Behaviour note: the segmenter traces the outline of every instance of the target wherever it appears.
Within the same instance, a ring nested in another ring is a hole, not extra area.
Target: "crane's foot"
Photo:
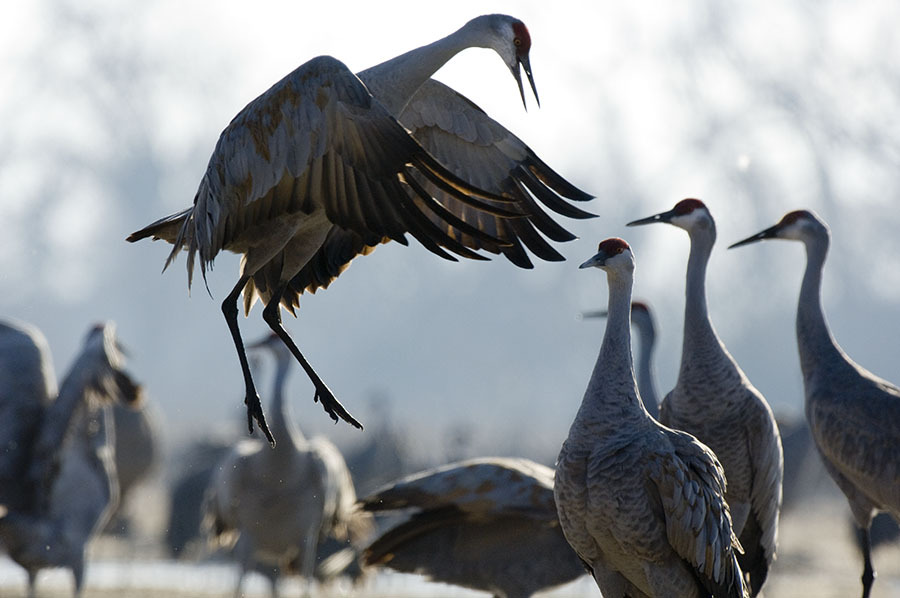
[[[271,447],[275,448],[276,442],[267,424],[260,400],[258,394],[254,393],[245,396],[245,404],[247,407],[248,429],[251,434],[253,433],[253,422],[255,420],[259,428],[265,436]]]
[[[325,410],[336,424],[340,419],[359,429],[363,429],[363,425],[349,413],[337,399],[329,388],[321,381],[315,384],[316,390],[314,397],[314,402],[320,402]]]

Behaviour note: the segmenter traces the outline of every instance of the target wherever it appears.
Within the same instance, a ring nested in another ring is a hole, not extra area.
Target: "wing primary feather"
[[[398,201],[398,207],[403,210],[406,216],[404,220],[412,234],[421,242],[426,239],[425,247],[437,254],[457,262],[457,260],[439,248],[443,247],[463,257],[484,261],[489,259],[467,248],[441,230],[421,212],[421,206],[417,205],[414,199],[404,192],[405,200]]]
[[[529,250],[542,260],[554,262],[565,261],[565,258],[554,248],[535,230],[530,221],[523,219],[521,220],[511,221],[511,226],[517,235]]]
[[[542,233],[552,240],[558,242],[566,242],[577,239],[577,237],[548,216],[544,211],[537,203],[525,187],[517,179],[512,179],[515,185],[517,190],[521,195],[521,201],[529,213],[527,220],[537,228]]]
[[[457,199],[478,209],[501,217],[512,218],[524,216],[521,212],[511,210],[492,205],[476,198],[476,197],[501,202],[515,209],[514,198],[505,197],[470,187],[468,184],[458,185],[462,181],[445,169],[430,156],[423,151],[419,156],[411,160],[412,164],[427,178],[439,188]]]
[[[596,217],[596,215],[580,209],[568,203],[542,183],[530,170],[521,165],[516,168],[517,176],[531,192],[543,203],[549,208],[555,212],[564,216],[577,219],[586,219]]]
[[[464,221],[433,199],[417,180],[415,176],[406,176],[405,180],[421,199],[424,205],[439,218],[460,231],[484,243],[486,249],[499,253],[501,247],[507,247],[511,245],[508,241],[492,236],[487,233]]]
[[[539,180],[560,195],[574,201],[588,201],[594,199],[593,196],[579,189],[570,183],[550,167],[534,154],[529,151],[528,157],[522,162],[523,166]]]

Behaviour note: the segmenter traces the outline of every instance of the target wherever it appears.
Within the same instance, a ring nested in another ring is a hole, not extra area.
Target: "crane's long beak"
[[[749,244],[766,239],[777,238],[780,229],[779,225],[774,225],[766,229],[747,238],[732,244],[727,248],[730,249]]]
[[[579,314],[579,319],[603,318],[607,317],[608,313],[607,310],[596,310],[594,311],[589,311],[583,312]]]
[[[530,65],[530,59],[528,55],[516,56],[516,64],[510,69],[513,75],[516,80],[525,109],[527,110],[527,106],[525,98],[524,89],[521,77],[520,68],[525,71],[527,77],[536,100],[538,107],[540,107],[540,103]]]
[[[606,260],[610,257],[605,251],[600,251],[579,266],[579,269],[584,269],[594,267],[600,267],[604,265]]]
[[[637,226],[661,222],[664,223],[669,223],[674,216],[675,215],[673,209],[665,212],[659,213],[649,217],[632,221],[627,223],[626,226]]]

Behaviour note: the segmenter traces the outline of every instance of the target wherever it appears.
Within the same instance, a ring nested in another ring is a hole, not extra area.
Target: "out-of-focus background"
[[[436,74],[522,138],[559,173],[597,198],[587,206],[598,219],[562,223],[581,239],[558,247],[568,260],[519,270],[501,258],[488,263],[442,261],[417,245],[388,245],[358,260],[326,291],[303,297],[299,319],[285,322],[301,348],[347,408],[367,426],[364,433],[332,422],[312,400],[313,388],[299,370],[288,387],[302,428],[309,434],[326,434],[348,453],[371,456],[375,446],[387,454],[375,469],[403,471],[476,454],[521,455],[552,465],[582,396],[604,331],[602,322],[578,320],[578,312],[605,306],[605,282],[598,272],[576,270],[604,237],[623,236],[637,256],[635,296],[650,302],[658,318],[657,383],[663,392],[673,385],[678,368],[688,239],[673,227],[624,228],[627,221],[671,208],[681,197],[701,197],[717,220],[719,242],[708,269],[709,312],[723,341],[784,423],[802,422],[802,391],[793,326],[796,299],[805,258],[800,245],[774,242],[729,252],[726,245],[774,223],[789,209],[812,208],[830,224],[833,237],[825,274],[824,305],[835,338],[856,361],[887,380],[900,381],[900,72],[900,4],[886,0],[636,3],[594,2],[311,3],[174,0],[38,0],[5,7],[0,34],[0,315],[32,322],[47,335],[60,377],[72,360],[91,321],[113,319],[130,355],[131,370],[144,383],[163,438],[160,480],[171,480],[191,442],[211,438],[234,440],[245,433],[240,369],[218,305],[237,279],[238,256],[219,255],[207,291],[200,282],[189,295],[183,257],[160,275],[169,248],[161,243],[127,244],[124,237],[153,220],[189,206],[219,132],[239,109],[296,66],[319,54],[332,54],[357,71],[434,40],[484,12],[506,12],[524,20],[533,38],[531,61],[542,105],[524,110],[509,72],[493,52],[473,49],[460,54]],[[250,341],[268,332],[258,306],[240,326]],[[260,374],[260,392],[266,401],[271,371]],[[828,480],[811,494],[835,494]]]

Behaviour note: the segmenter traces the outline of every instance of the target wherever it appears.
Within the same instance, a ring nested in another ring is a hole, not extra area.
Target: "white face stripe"
[[[699,208],[699,207],[685,214],[676,215],[671,218],[670,223],[681,228],[688,229],[703,221],[710,221],[712,218],[707,208]]]

